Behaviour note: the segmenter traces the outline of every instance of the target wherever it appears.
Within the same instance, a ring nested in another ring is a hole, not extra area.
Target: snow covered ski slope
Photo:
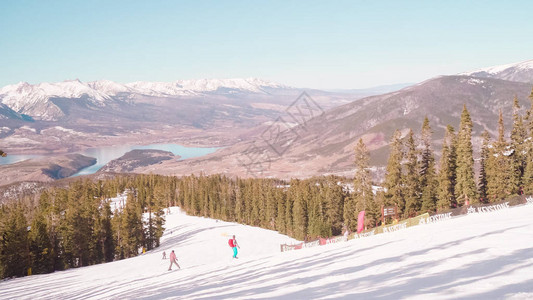
[[[160,248],[138,257],[111,263],[0,282],[0,298],[5,299],[271,299],[275,298],[296,299],[459,299],[533,299],[533,204],[487,213],[470,215],[436,223],[411,227],[403,230],[340,243],[281,253],[279,244],[297,242],[275,232],[248,226],[183,215],[176,207],[167,218],[166,231]],[[175,249],[182,270],[167,271],[170,261],[162,259],[162,251],[168,254]],[[234,233],[240,245],[239,259],[233,259],[227,240]]]

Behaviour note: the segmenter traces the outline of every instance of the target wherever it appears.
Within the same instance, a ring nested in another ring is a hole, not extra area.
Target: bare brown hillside
[[[379,169],[385,165],[388,153],[388,143],[393,132],[398,129],[406,134],[410,128],[419,133],[424,117],[428,116],[433,130],[434,146],[438,151],[447,124],[458,127],[462,108],[465,103],[474,123],[473,138],[477,140],[484,128],[495,134],[497,125],[497,116],[499,109],[503,111],[507,128],[510,128],[513,96],[517,95],[524,110],[530,106],[527,96],[531,93],[531,84],[486,78],[478,78],[467,76],[443,76],[426,81],[399,91],[378,96],[371,96],[333,109],[321,114],[312,111],[300,110],[300,115],[295,117],[289,113],[270,125],[255,130],[256,136],[250,141],[239,143],[202,158],[181,162],[167,161],[157,165],[136,169],[135,172],[149,172],[180,175],[194,173],[221,173],[244,176],[305,177],[327,174],[349,175],[353,167],[352,152],[358,139],[362,138],[371,152],[371,161],[377,174]],[[293,123],[300,124],[292,128]]]

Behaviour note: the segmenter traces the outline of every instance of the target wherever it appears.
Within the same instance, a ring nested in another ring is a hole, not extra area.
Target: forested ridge
[[[28,196],[0,207],[0,273],[2,278],[26,275],[29,268],[36,274],[112,261],[137,255],[144,249],[149,250],[159,246],[159,240],[163,233],[165,208],[177,205],[189,214],[256,226],[277,231],[300,240],[337,235],[345,229],[356,230],[358,211],[366,210],[365,226],[369,228],[381,224],[381,206],[397,206],[400,218],[406,218],[427,212],[440,212],[467,204],[495,202],[522,193],[533,194],[533,113],[531,107],[522,114],[516,98],[513,107],[513,125],[506,140],[503,118],[500,112],[498,136],[493,140],[488,132],[484,132],[479,161],[474,161],[472,141],[472,120],[465,105],[458,130],[448,125],[444,138],[440,160],[436,160],[431,141],[432,130],[428,118],[424,120],[420,133],[396,131],[392,137],[385,177],[379,188],[374,188],[369,171],[369,153],[363,140],[359,140],[354,152],[355,175],[351,179],[329,176],[292,180],[231,178],[221,175],[176,177],[155,175],[125,175],[106,180],[79,179],[66,188],[51,188],[35,196]],[[124,193],[128,194],[124,209],[111,208],[110,199]],[[474,165],[478,164],[479,172],[474,172]],[[533,105],[533,91],[530,98]]]

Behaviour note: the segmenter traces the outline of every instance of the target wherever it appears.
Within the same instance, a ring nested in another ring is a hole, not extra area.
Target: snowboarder
[[[162,259],[166,259],[166,252],[164,251],[163,250],[162,257],[163,255]]]
[[[228,241],[229,246],[233,249],[233,258],[237,258],[238,251],[237,248],[241,249],[240,248],[236,240],[235,235],[233,235],[233,238]]]
[[[170,258],[170,265],[168,270],[170,271],[172,267],[172,264],[176,264],[176,266],[179,268],[177,269],[181,269],[178,263],[177,263],[177,259],[173,249],[172,251],[169,258]]]

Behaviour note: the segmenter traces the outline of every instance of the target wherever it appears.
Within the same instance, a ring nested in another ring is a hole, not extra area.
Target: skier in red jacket
[[[177,262],[177,260],[176,256],[174,252],[174,250],[172,250],[172,252],[170,254],[170,265],[168,270],[170,271],[172,267],[173,264],[177,264],[176,265],[177,266],[179,270],[180,268],[180,267],[178,263]]]

